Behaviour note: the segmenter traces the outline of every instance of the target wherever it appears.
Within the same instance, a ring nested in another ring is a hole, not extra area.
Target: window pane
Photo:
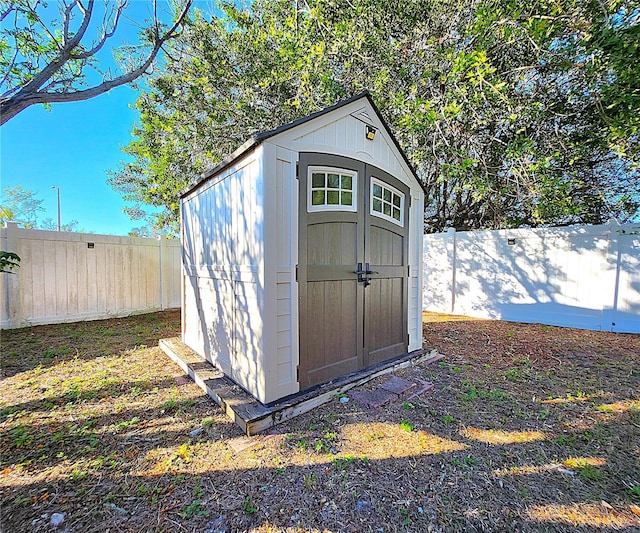
[[[382,198],[382,187],[378,185],[374,184],[373,187],[373,196],[378,198]]]
[[[352,197],[352,193],[350,192],[342,192],[341,195],[341,205],[349,205],[349,206],[353,205]]]
[[[339,196],[341,194],[337,191],[328,191],[327,194],[327,204],[332,205],[338,205],[339,203]]]
[[[384,189],[384,200],[388,202],[391,202],[391,191],[387,189]]]
[[[400,196],[394,194],[393,197],[393,205],[399,208],[401,204],[401,200]]]
[[[337,174],[328,174],[328,185],[326,185],[330,188],[336,188],[336,189],[340,188],[340,176]]]
[[[323,173],[313,173],[312,176],[312,187],[315,188],[324,188],[325,186],[325,174]]]
[[[393,211],[393,218],[399,221],[400,221],[401,217],[400,216],[400,210],[396,208],[394,208]]]
[[[321,190],[323,191],[313,191],[312,194],[312,205],[324,205],[325,203],[325,191]]]
[[[350,176],[342,176],[341,179],[341,188],[344,190],[352,190],[352,177]]]
[[[384,214],[388,216],[391,216],[391,205],[386,203],[384,203]]]
[[[374,199],[373,202],[373,207],[374,211],[381,212],[382,212],[382,204],[381,200],[377,199]]]

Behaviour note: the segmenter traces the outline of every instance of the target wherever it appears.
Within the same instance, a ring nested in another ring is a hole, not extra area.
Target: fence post
[[[608,302],[603,302],[603,313],[601,329],[604,331],[616,331],[616,326],[615,321],[618,304],[620,285],[620,279],[621,259],[619,235],[618,231],[620,226],[616,220],[612,218],[608,222],[608,254],[607,259],[611,269],[615,271],[613,278],[611,300]]]
[[[456,257],[457,253],[456,246],[456,228],[449,228],[447,231],[447,237],[450,242],[451,250],[451,306],[450,313],[455,315],[456,287]]]
[[[7,311],[7,315],[9,328],[16,328],[22,325],[21,301],[20,286],[20,267],[16,267],[11,274],[6,274],[6,292],[5,296],[6,300],[5,304]],[[18,235],[19,229],[17,224],[12,222],[6,222],[6,248],[4,251],[16,253],[23,259],[20,253],[18,239]]]
[[[159,262],[160,303],[161,310],[164,310],[168,308],[168,295],[167,284],[169,280],[170,274],[165,267],[164,263],[167,256],[167,249],[166,251],[167,239],[163,236],[157,236],[158,242],[159,250],[158,254]]]

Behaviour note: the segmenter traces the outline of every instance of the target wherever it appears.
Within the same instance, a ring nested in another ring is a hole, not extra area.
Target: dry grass
[[[436,387],[409,402],[398,401],[377,410],[364,410],[355,402],[334,401],[275,429],[272,433],[248,439],[158,350],[157,339],[178,334],[179,313],[169,312],[126,319],[41,327],[2,333],[2,398],[0,423],[2,531],[49,531],[52,513],[65,513],[60,531],[319,531],[599,531],[640,529],[640,469],[640,337],[490,321],[425,321],[425,344],[447,355],[440,363],[399,372],[405,380],[430,380]],[[366,386],[375,387],[383,378]]]

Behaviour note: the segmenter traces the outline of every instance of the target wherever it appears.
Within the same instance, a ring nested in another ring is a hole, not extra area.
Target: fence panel
[[[14,273],[0,275],[0,292],[4,301],[0,311],[0,327],[7,328],[95,319],[149,312],[180,306],[180,242],[163,239],[151,239],[24,229],[8,223],[0,232],[0,237],[3,250],[16,252],[21,258],[20,266]]]
[[[423,262],[423,309],[443,313],[452,313],[454,308],[455,250],[456,230],[450,230],[445,233],[424,235]]]
[[[617,262],[618,266],[617,273],[616,296],[612,312],[611,325],[612,331],[640,332],[640,226],[634,231],[632,230],[618,233],[618,239]]]
[[[465,232],[425,235],[424,240],[425,259],[424,266],[425,291],[423,296],[424,310],[466,315],[475,317],[550,324],[597,330],[640,332],[640,226],[629,224],[621,226],[613,222],[605,225],[564,228],[528,229]]]

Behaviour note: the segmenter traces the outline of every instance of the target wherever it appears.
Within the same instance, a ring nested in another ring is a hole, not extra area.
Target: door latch
[[[362,283],[365,287],[371,284],[371,280],[370,276],[374,274],[378,274],[378,272],[370,270],[370,264],[366,262],[364,270],[363,269],[361,261],[357,266],[357,270],[353,271],[358,277],[357,281]]]
[[[380,272],[370,270],[370,264],[368,263],[366,263],[365,267],[367,276],[368,275],[377,274]]]
[[[367,271],[362,269],[362,262],[357,263],[357,269],[352,272],[358,275],[357,281],[360,282],[365,283],[365,287],[368,283],[367,282]]]

